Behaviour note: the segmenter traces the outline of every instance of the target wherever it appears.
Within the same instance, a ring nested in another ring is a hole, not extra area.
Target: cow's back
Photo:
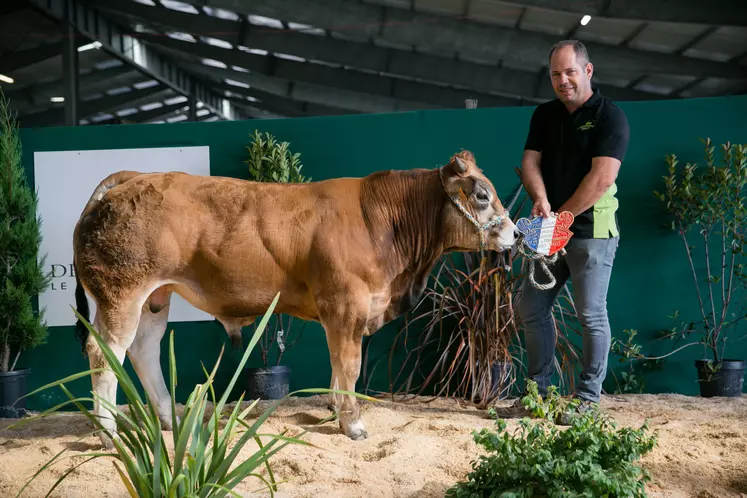
[[[351,178],[300,184],[260,183],[225,177],[200,176],[171,172],[139,175],[107,192],[96,207],[82,217],[77,232],[76,259],[90,290],[104,295],[114,279],[136,287],[147,280],[190,282],[183,291],[205,301],[199,307],[217,315],[240,316],[263,312],[276,292],[280,291],[286,305],[314,316],[315,310],[310,308],[309,284],[317,266],[332,263],[331,258],[351,269],[363,271],[372,264],[363,257],[371,250],[360,212],[359,180]]]

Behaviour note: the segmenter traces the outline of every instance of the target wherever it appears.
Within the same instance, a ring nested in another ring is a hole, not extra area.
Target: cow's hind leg
[[[124,360],[126,352],[134,340],[140,319],[140,309],[141,303],[133,300],[117,305],[112,305],[105,303],[98,304],[95,322],[96,330],[103,340],[112,351],[121,365]],[[106,406],[98,401],[97,396],[112,406],[116,406],[118,381],[108,364],[101,348],[93,337],[89,336],[87,342],[87,351],[91,368],[105,370],[92,375],[92,384],[94,395],[94,414],[99,420],[104,429],[114,436],[116,435],[116,423],[112,414]],[[99,435],[105,448],[109,449],[113,448],[111,437],[102,431]]]
[[[173,430],[173,425],[170,395],[164,379],[160,361],[160,351],[161,341],[166,330],[170,305],[170,292],[159,290],[152,294],[148,302],[143,305],[139,324],[135,338],[128,350],[128,356],[150,400],[154,404],[163,428],[167,430]]]

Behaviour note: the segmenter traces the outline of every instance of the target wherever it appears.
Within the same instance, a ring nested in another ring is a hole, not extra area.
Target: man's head
[[[591,80],[593,72],[593,66],[590,61],[586,47],[578,40],[564,40],[554,45],[550,51],[549,58],[549,68],[552,85],[559,100],[572,110],[582,105],[592,95]]]

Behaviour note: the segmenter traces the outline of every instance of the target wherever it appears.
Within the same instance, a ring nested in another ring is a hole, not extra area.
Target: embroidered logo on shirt
[[[585,131],[594,128],[594,123],[591,121],[587,121],[586,123],[578,127],[577,129],[581,131]]]

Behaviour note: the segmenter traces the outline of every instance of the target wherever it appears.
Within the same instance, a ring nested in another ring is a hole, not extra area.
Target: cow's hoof
[[[368,435],[362,421],[359,420],[342,426],[343,430],[346,436],[353,440],[358,441],[367,439]]]
[[[366,430],[364,429],[357,433],[354,433],[348,436],[353,440],[356,441],[361,441],[367,439],[368,435]]]
[[[112,438],[103,432],[99,432],[99,438],[101,442],[102,446],[104,450],[110,451],[114,449],[114,444]]]
[[[172,420],[170,415],[167,417],[159,417],[161,424],[161,426],[162,430],[169,431],[173,431],[173,425]],[[176,424],[180,424],[181,420],[179,416],[177,416],[176,419]]]

